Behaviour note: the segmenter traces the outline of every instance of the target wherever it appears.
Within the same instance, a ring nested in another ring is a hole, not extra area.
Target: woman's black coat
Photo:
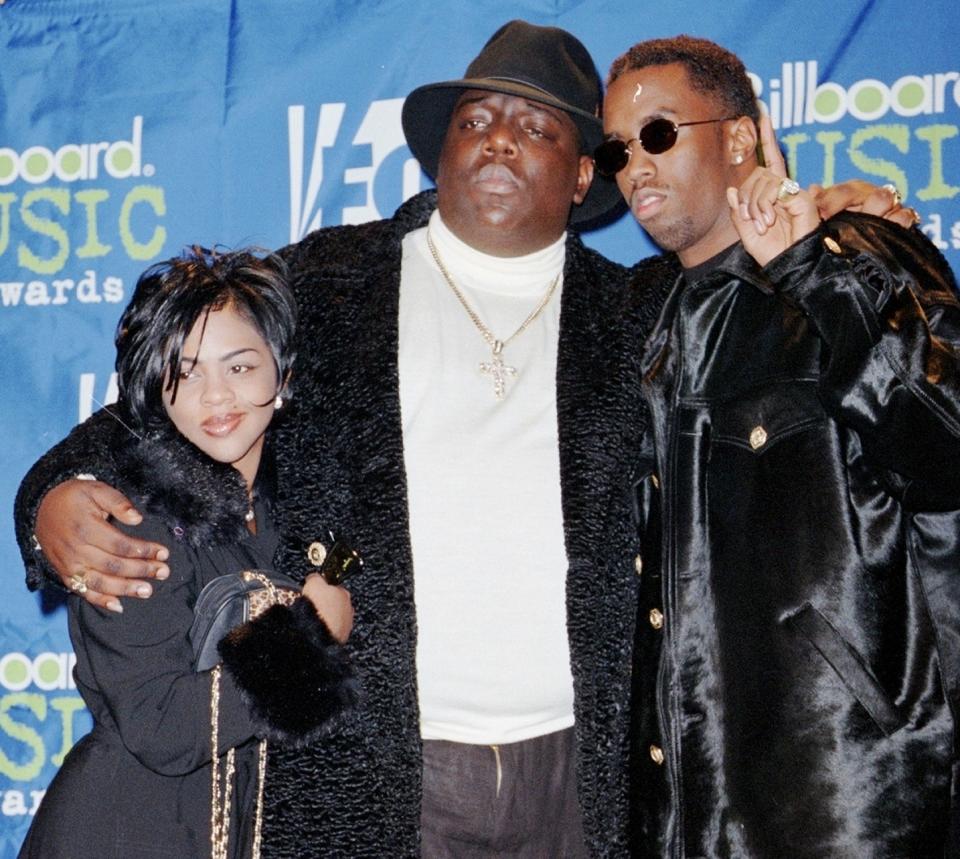
[[[159,432],[137,442],[123,430],[113,459],[119,485],[145,515],[141,526],[124,530],[169,546],[170,579],[156,583],[150,600],[125,599],[123,614],[108,612],[73,596],[69,600],[70,634],[76,655],[75,682],[93,717],[95,728],[72,748],[45,795],[20,853],[21,859],[129,859],[133,857],[198,857],[210,854],[211,786],[211,673],[193,671],[193,651],[188,636],[198,592],[216,577],[249,569],[270,569],[277,541],[265,499],[257,503],[258,534],[252,535],[246,527],[247,491],[237,470],[213,462],[172,432]],[[249,856],[256,785],[258,735],[297,746],[316,738],[351,698],[345,658],[309,602],[300,598],[291,607],[277,606],[232,633],[221,646],[227,658],[220,685],[219,753],[237,746],[230,857]],[[267,678],[270,690],[264,695],[256,693]]]

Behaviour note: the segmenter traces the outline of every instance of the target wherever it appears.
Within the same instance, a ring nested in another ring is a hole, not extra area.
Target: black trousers
[[[583,837],[581,816],[576,792],[574,731],[570,729],[512,744],[488,746],[429,740],[423,743],[422,856],[426,859],[480,859],[484,857],[516,857],[520,859],[585,859],[587,855]]]

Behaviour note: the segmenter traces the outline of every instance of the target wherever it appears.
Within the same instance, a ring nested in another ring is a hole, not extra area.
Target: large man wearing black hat
[[[635,403],[617,324],[625,271],[584,247],[566,227],[601,217],[620,203],[614,183],[592,186],[592,151],[601,140],[599,80],[587,50],[567,32],[514,21],[495,33],[463,78],[420,88],[408,98],[402,122],[411,150],[437,182],[437,192],[417,196],[386,221],[320,230],[283,251],[295,278],[302,319],[294,411],[275,436],[279,478],[277,517],[285,536],[277,559],[280,569],[302,577],[331,532],[350,535],[366,563],[349,585],[356,613],[350,648],[363,701],[341,729],[306,752],[272,751],[267,786],[264,856],[409,856],[418,854],[422,803],[424,856],[623,856],[626,851],[626,721],[636,572],[623,464],[636,444]],[[100,484],[82,484],[99,502],[77,516],[59,516],[68,482],[49,494],[37,529],[47,557],[93,601],[114,604],[126,581],[110,582],[108,562],[90,557],[87,539],[123,556],[101,522],[103,510],[127,519],[124,503]],[[81,466],[109,483],[112,422],[93,419],[30,473],[20,497],[21,510],[30,510],[47,489]],[[59,537],[43,524],[81,520],[89,518],[86,540]],[[121,571],[142,576],[144,563],[118,559]]]

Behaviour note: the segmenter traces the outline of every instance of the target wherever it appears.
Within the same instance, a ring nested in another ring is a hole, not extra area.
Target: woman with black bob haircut
[[[132,299],[119,320],[115,342],[117,350],[116,366],[120,396],[134,423],[145,428],[167,420],[161,399],[161,390],[167,386],[175,399],[179,381],[179,374],[164,376],[167,367],[180,367],[184,342],[198,320],[228,304],[254,326],[269,348],[276,368],[276,393],[290,399],[289,377],[295,355],[294,338],[296,323],[295,301],[287,284],[286,265],[276,254],[259,257],[246,250],[218,254],[196,246],[181,256],[152,266],[139,279]]]
[[[169,579],[155,582],[153,598],[126,600],[116,613],[72,596],[68,608],[77,686],[93,717],[94,729],[73,747],[46,794],[19,854],[30,859],[103,859],[107,857],[243,857],[258,856],[264,739],[297,747],[323,734],[355,697],[342,645],[353,622],[348,593],[315,575],[307,576],[300,599],[274,606],[231,632],[218,645],[222,666],[199,671],[190,634],[198,594],[214,579],[246,570],[270,568],[278,539],[272,522],[268,427],[289,394],[296,312],[282,260],[245,250],[217,253],[196,247],[145,272],[120,320],[116,337],[119,402],[89,420],[119,420],[129,429],[129,444],[110,453],[111,475],[145,516],[129,533],[169,545]],[[76,575],[72,590],[84,593],[84,579]],[[213,767],[212,734],[216,736],[218,765]]]

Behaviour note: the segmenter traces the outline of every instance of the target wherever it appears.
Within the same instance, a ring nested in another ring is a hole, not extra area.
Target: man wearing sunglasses
[[[960,365],[960,314],[954,277],[939,252],[920,234],[872,217],[844,213],[821,224],[813,198],[787,177],[764,120],[770,170],[757,164],[758,110],[743,65],[734,55],[705,40],[682,37],[637,44],[612,64],[604,113],[606,140],[594,153],[598,171],[613,175],[636,220],[682,267],[637,367],[651,416],[645,444],[648,478],[636,484],[645,561],[635,653],[634,785],[636,856],[759,859],[880,859],[960,855],[957,717],[960,703]]]

